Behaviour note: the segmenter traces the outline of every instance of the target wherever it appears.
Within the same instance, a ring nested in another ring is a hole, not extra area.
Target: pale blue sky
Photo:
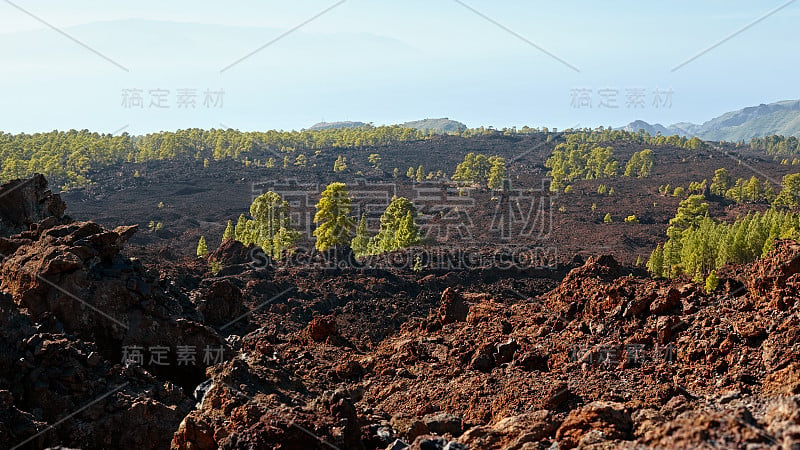
[[[704,1],[663,3],[624,1],[609,2],[573,1],[554,2],[465,0],[465,3],[531,42],[532,46],[453,0],[348,0],[307,25],[221,73],[225,67],[337,2],[312,0],[287,2],[242,0],[231,4],[179,1],[120,3],[78,0],[72,2],[16,0],[12,3],[41,18],[114,62],[109,61],[43,25],[8,2],[0,2],[0,85],[3,89],[0,129],[11,132],[79,128],[110,132],[122,128],[135,133],[181,128],[229,126],[244,129],[300,129],[322,120],[353,120],[394,123],[428,117],[450,117],[474,126],[620,126],[637,119],[668,124],[680,121],[702,122],[731,109],[799,97],[796,86],[796,24],[800,11],[800,3],[792,3],[679,69],[675,67],[787,2]],[[141,89],[144,108],[123,104],[124,89]],[[224,90],[222,107],[202,106],[206,91]],[[150,107],[154,90],[168,90],[166,109]],[[672,105],[654,104],[656,89],[672,93]],[[195,109],[177,108],[178,99],[195,99]],[[593,107],[573,106],[577,90]],[[600,107],[602,95],[618,108]],[[195,95],[179,95],[181,89],[196,89]]]

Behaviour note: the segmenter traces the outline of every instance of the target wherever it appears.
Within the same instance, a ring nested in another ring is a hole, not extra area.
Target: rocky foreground
[[[91,222],[74,222],[64,215],[63,203],[40,183],[12,184],[0,187],[0,255],[0,448],[44,448],[57,445],[76,448],[431,449],[642,448],[800,448],[800,243],[779,240],[770,256],[750,265],[724,269],[718,290],[707,295],[699,284],[636,277],[610,257],[593,257],[583,264],[546,270],[504,270],[488,268],[432,274],[398,269],[330,269],[317,266],[253,268],[249,249],[228,242],[210,256],[216,275],[205,261],[167,261],[145,265],[125,253],[125,244],[136,228],[106,229]],[[10,189],[25,194],[11,201]]]

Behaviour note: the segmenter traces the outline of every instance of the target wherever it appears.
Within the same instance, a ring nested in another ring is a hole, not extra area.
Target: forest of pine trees
[[[681,202],[678,212],[671,221],[667,233],[669,238],[666,243],[658,245],[651,255],[647,267],[654,276],[668,278],[672,278],[684,274],[699,282],[706,278],[711,272],[728,263],[747,263],[759,258],[772,249],[773,241],[778,238],[798,238],[800,227],[800,213],[774,208],[762,212],[752,212],[730,224],[718,221],[708,216],[708,206],[700,195],[694,195]]]
[[[617,176],[619,163],[613,156],[613,149],[609,147],[601,147],[586,143],[579,143],[577,139],[573,139],[574,136],[569,136],[567,142],[556,146],[551,156],[546,161],[545,166],[549,169],[548,176],[552,177],[551,190],[558,191],[571,181],[582,179],[599,179]]]
[[[124,133],[118,136],[73,130],[31,134],[11,134],[0,132],[0,181],[26,177],[38,172],[67,187],[84,185],[90,182],[89,172],[112,164],[181,158],[192,158],[200,161],[230,159],[242,162],[260,160],[275,166],[274,153],[300,154],[284,161],[284,166],[291,164],[303,167],[309,160],[299,152],[327,148],[350,148],[379,147],[397,143],[427,139],[428,135],[420,131],[399,126],[366,126],[358,128],[292,131],[243,132],[231,129],[191,129],[134,136]]]
[[[113,164],[189,158],[204,162],[214,160],[232,159],[247,164],[255,163],[270,168],[281,165],[281,160],[274,157],[276,152],[286,154],[282,165],[304,167],[308,162],[308,152],[329,148],[377,148],[398,143],[430,139],[434,134],[400,126],[377,126],[367,125],[362,127],[318,130],[247,132],[230,129],[189,129],[136,136],[125,133],[118,135],[96,133],[85,130],[56,131],[31,134],[13,134],[0,132],[0,181],[27,177],[37,172],[45,175],[54,183],[67,189],[91,183],[90,172]],[[456,134],[465,138],[482,135],[501,134],[510,136],[539,134],[548,141],[564,137],[572,145],[621,141],[652,146],[671,146],[696,150],[706,144],[696,138],[688,139],[677,136],[651,136],[644,132],[635,133],[607,128],[570,130],[559,133],[545,129],[524,127],[498,130],[480,128],[466,130]],[[369,161],[376,166],[379,161]],[[791,145],[793,138],[786,138]]]
[[[455,171],[451,178],[455,182],[466,184],[475,184],[493,189],[501,189],[503,186],[503,181],[506,177],[506,168],[504,159],[496,155],[488,157],[482,154],[468,153],[462,162],[457,166]]]
[[[770,136],[753,138],[750,142],[750,147],[755,150],[760,150],[770,155],[791,156],[800,153],[800,140],[794,136],[785,137],[780,135],[772,135]]]

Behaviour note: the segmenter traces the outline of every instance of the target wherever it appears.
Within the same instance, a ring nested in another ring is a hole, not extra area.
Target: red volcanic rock
[[[469,312],[469,306],[460,293],[450,286],[442,294],[440,307],[437,316],[441,324],[446,324],[465,321]]]
[[[594,402],[586,406],[572,411],[556,432],[556,439],[559,443],[561,448],[574,448],[586,434],[593,431],[603,433],[606,440],[630,439],[633,424],[630,416],[625,410],[624,405],[618,403],[604,402]]]
[[[53,194],[48,188],[47,180],[41,174],[36,174],[32,178],[14,180],[0,186],[0,236],[7,236],[27,230],[34,224],[48,218],[53,218],[55,223],[65,220],[64,215],[66,206],[58,194]]]
[[[243,302],[243,296],[241,291],[231,280],[222,280],[216,281],[208,287],[202,288],[196,293],[195,303],[197,304],[198,311],[203,314],[204,323],[208,325],[217,327],[226,325],[237,319],[242,323],[246,323],[248,318],[242,316],[248,311]]]
[[[768,302],[775,309],[786,311],[798,302],[798,286],[800,286],[800,244],[791,240],[779,240],[774,243],[774,248],[768,255],[752,264],[746,274],[744,281],[752,298],[761,302]]]
[[[489,449],[522,448],[527,444],[535,445],[553,435],[561,422],[546,409],[506,418],[491,426],[486,425],[474,427],[465,432],[457,441],[471,448]]]
[[[310,322],[306,329],[306,335],[311,341],[318,342],[322,342],[333,336],[337,335],[337,326],[335,318],[331,317],[317,317]]]

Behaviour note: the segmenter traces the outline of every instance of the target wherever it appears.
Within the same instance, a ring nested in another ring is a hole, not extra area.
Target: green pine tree
[[[228,220],[226,228],[223,234],[222,242],[225,242],[229,240],[234,239],[234,228],[232,222],[233,221]]]
[[[261,246],[263,250],[275,258],[280,258],[284,251],[293,246],[300,238],[301,234],[292,226],[288,202],[275,192],[269,191],[254,200],[250,208],[250,214],[253,219],[245,221],[244,229],[241,242],[246,245],[256,244]]]
[[[414,221],[411,210],[409,210],[404,218],[400,223],[399,227],[396,234],[397,246],[400,248],[407,248],[418,244],[420,240],[419,231],[418,227]]]
[[[318,225],[313,234],[317,239],[315,246],[318,250],[323,251],[335,246],[342,246],[350,244],[353,229],[355,225],[354,221],[349,215],[352,209],[351,200],[344,183],[335,182],[328,185],[323,192],[319,201],[316,206],[317,210],[313,221]]]
[[[403,197],[394,197],[380,219],[380,229],[377,235],[372,238],[368,250],[370,254],[376,254],[394,251],[404,248],[399,244],[398,233],[402,227],[409,231],[408,225],[402,225],[410,212],[412,219],[412,224],[417,212],[413,204],[407,199]],[[413,236],[406,235],[401,237],[405,243],[415,240]],[[412,225],[411,230],[415,230],[415,225]]]
[[[503,183],[506,177],[505,159],[498,157],[491,158],[491,167],[489,171],[487,183],[487,188],[495,190],[499,190],[503,188]]]
[[[705,289],[707,293],[711,293],[717,289],[719,282],[717,275],[715,270],[711,270],[705,281]]]
[[[368,232],[366,216],[363,213],[356,229],[356,234],[351,243],[351,247],[356,257],[361,257],[367,255],[368,253],[370,237]]]
[[[715,171],[710,187],[711,194],[720,195],[724,195],[730,187],[731,179],[728,171],[724,168],[720,168]]]
[[[416,175],[415,178],[417,182],[421,182],[425,180],[425,173],[424,169],[422,165],[419,165],[416,171]]]
[[[651,254],[649,259],[647,263],[647,268],[651,274],[655,277],[663,277],[663,270],[664,256],[662,244],[658,244]]]
[[[196,255],[199,257],[203,257],[207,256],[209,252],[208,249],[206,241],[204,237],[205,236],[201,236],[198,242],[198,243],[196,251]]]

